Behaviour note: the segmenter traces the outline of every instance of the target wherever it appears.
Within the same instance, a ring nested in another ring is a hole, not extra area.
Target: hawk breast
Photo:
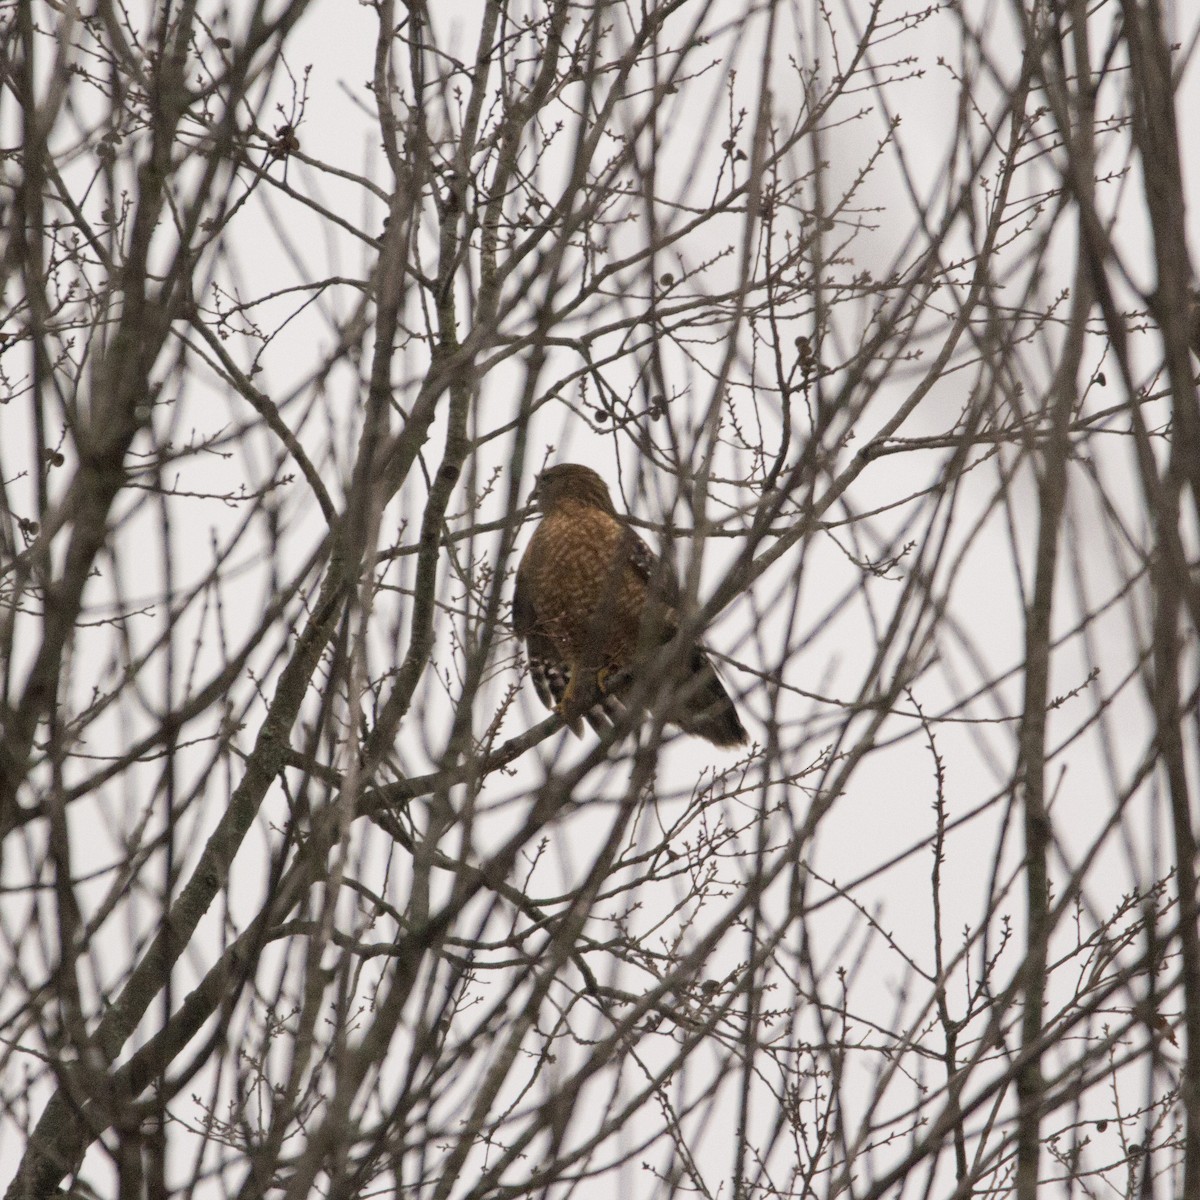
[[[628,535],[620,522],[595,507],[567,503],[543,518],[527,549],[529,597],[537,630],[549,638],[567,661],[581,664],[627,666],[636,647],[640,620],[645,603],[645,584],[629,564]]]

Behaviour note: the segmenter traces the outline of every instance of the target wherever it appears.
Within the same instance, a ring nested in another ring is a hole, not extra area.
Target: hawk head
[[[588,467],[577,464],[565,463],[546,468],[537,476],[531,498],[544,514],[548,514],[565,501],[574,501],[598,508],[612,516],[617,516],[608,488],[601,476]]]

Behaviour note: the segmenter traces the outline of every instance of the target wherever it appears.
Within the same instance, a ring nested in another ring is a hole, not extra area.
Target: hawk
[[[636,672],[638,663],[672,638],[677,630],[678,584],[673,575],[615,509],[606,484],[594,470],[574,463],[549,467],[537,477],[533,497],[543,515],[519,565],[513,602],[514,631],[524,640],[535,689],[545,706],[555,708],[578,735],[584,716],[599,733],[621,712],[620,695]],[[691,646],[678,699],[668,719],[682,729],[724,748],[744,744],[749,738],[733,704],[701,644]]]

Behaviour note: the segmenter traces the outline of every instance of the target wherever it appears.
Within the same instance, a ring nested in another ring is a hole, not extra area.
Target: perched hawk
[[[545,706],[556,708],[578,735],[583,717],[599,732],[621,711],[620,694],[636,672],[639,659],[648,658],[676,633],[679,587],[671,572],[615,511],[607,486],[596,472],[582,465],[564,464],[545,469],[536,480],[534,497],[543,515],[518,568],[513,605],[514,628],[525,642],[534,685]],[[749,740],[733,704],[702,647],[693,645],[670,720],[684,730],[720,746],[737,746]]]

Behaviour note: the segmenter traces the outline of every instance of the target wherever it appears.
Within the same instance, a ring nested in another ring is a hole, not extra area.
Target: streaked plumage
[[[673,575],[616,511],[603,479],[587,466],[564,464],[546,469],[537,479],[534,495],[543,515],[518,568],[513,607],[514,630],[524,639],[535,689],[546,706],[556,708],[578,734],[581,716],[600,731],[621,711],[620,694],[637,670],[638,662],[674,636],[679,590]],[[748,737],[734,706],[701,645],[691,649],[679,702],[669,718],[682,729],[724,747],[744,744]]]

